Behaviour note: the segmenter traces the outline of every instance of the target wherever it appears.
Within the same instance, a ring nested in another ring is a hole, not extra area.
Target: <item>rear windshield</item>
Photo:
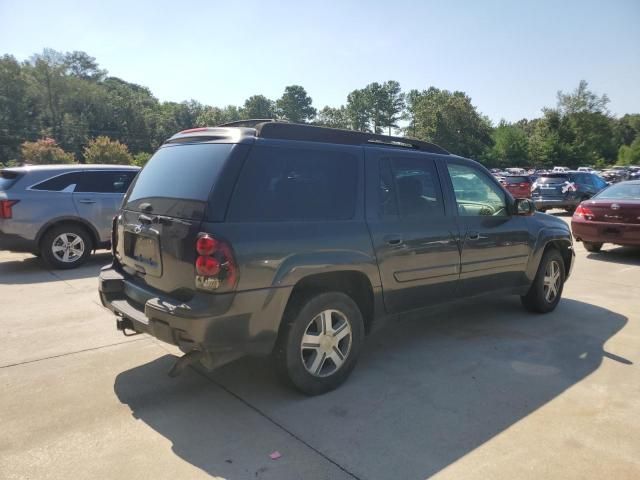
[[[600,199],[632,200],[640,200],[640,184],[619,183],[621,184],[616,184],[604,190],[592,198]]]
[[[7,191],[18,179],[22,175],[18,172],[7,170],[0,170],[0,191]]]
[[[509,184],[512,184],[530,182],[530,181],[529,177],[523,176],[508,176],[503,179]]]
[[[124,208],[136,211],[142,210],[157,214],[186,218],[202,218],[212,189],[234,145],[201,143],[202,144],[184,144],[164,146],[156,152],[139,174],[126,199]]]
[[[568,174],[552,174],[550,175],[545,175],[538,178],[536,182],[540,184],[561,184],[571,180]]]

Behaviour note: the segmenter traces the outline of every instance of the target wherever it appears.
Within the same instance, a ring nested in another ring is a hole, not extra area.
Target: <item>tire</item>
[[[283,324],[274,353],[276,367],[281,377],[288,383],[307,395],[319,395],[335,389],[346,380],[354,368],[364,340],[364,325],[362,315],[356,303],[346,294],[339,292],[327,292],[304,298],[288,306],[283,319]],[[312,339],[303,345],[303,336]]]
[[[40,242],[40,251],[42,258],[49,267],[56,269],[71,269],[76,268],[85,263],[91,254],[93,247],[93,243],[90,235],[84,227],[77,225],[70,224],[57,226],[47,231]]]
[[[573,214],[575,211],[577,207],[575,206],[571,207],[565,209],[568,213],[573,215]]]
[[[528,293],[521,297],[522,304],[527,310],[538,313],[548,313],[555,309],[561,298],[566,274],[565,273],[564,261],[559,251],[553,248],[546,251],[542,258],[535,278]],[[555,283],[555,296],[552,291],[548,296],[549,284],[545,285],[545,278],[552,275],[550,269],[559,274]]]
[[[593,242],[589,242],[583,241],[583,244],[585,248],[588,252],[593,252],[595,253],[600,252],[603,245],[603,243]]]

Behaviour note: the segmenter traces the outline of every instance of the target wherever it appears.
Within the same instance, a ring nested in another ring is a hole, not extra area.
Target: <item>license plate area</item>
[[[162,267],[159,240],[155,237],[124,231],[124,252],[128,262],[138,273],[147,275],[157,276],[161,276]]]

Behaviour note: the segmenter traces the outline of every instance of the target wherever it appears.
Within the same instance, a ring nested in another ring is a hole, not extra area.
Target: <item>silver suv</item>
[[[139,171],[138,167],[114,165],[51,165],[8,168],[0,170],[0,249],[33,253],[42,256],[43,260],[52,267],[63,269],[75,268],[85,262],[93,250],[109,247],[112,221],[130,184]]]

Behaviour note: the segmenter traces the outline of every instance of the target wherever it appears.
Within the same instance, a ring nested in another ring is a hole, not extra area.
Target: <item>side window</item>
[[[435,166],[429,158],[405,157],[385,157],[380,160],[381,177],[380,194],[380,212],[382,216],[399,215],[404,218],[422,218],[444,215],[444,204]]]
[[[54,191],[59,192],[66,191],[73,192],[75,188],[80,181],[81,176],[81,172],[72,172],[53,177],[37,184],[31,187],[32,190],[49,191]]]
[[[454,189],[459,215],[464,216],[507,216],[506,200],[504,192],[481,171],[473,167],[469,166],[449,163],[447,167]]]
[[[239,178],[230,204],[228,217],[232,221],[302,221],[325,220],[347,220],[353,218],[356,202],[358,167],[358,157],[354,154],[344,151],[326,148],[318,149],[290,148],[265,146],[254,146],[247,159]]]
[[[81,179],[75,191],[85,193],[120,193],[124,194],[127,190],[137,172],[119,171],[85,171],[82,175]]]
[[[604,188],[608,185],[607,182],[600,177],[596,175],[594,175],[593,178],[594,183],[597,189],[602,189]]]

